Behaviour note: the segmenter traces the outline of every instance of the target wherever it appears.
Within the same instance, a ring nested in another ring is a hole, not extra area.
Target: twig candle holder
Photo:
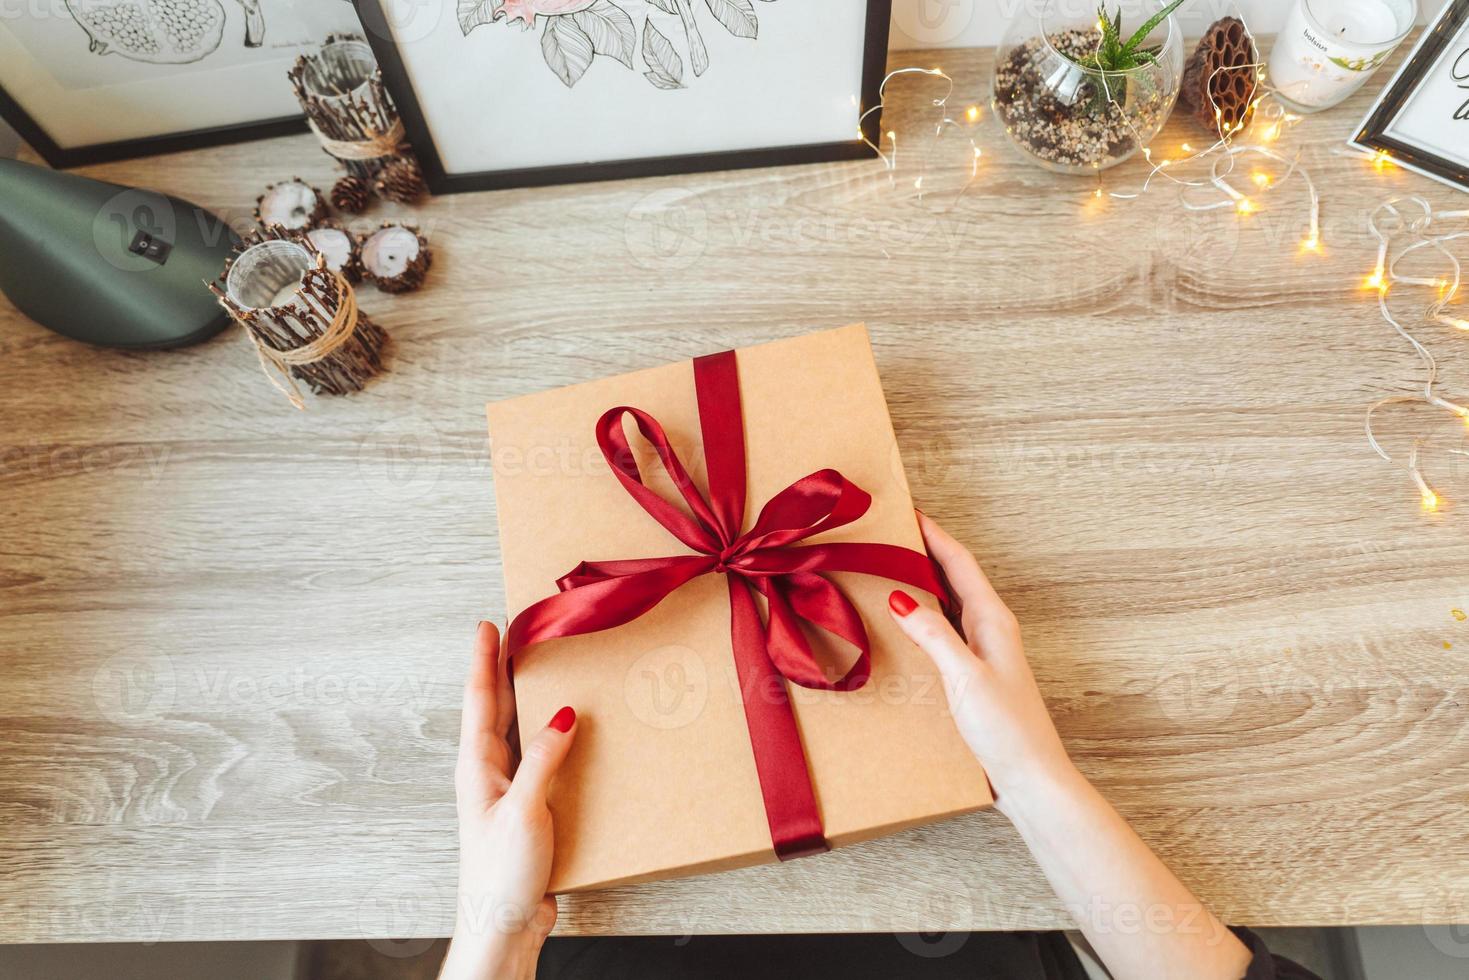
[[[343,276],[326,268],[325,258],[308,242],[269,234],[256,237],[228,266],[223,276],[224,288],[208,284],[220,303],[245,330],[256,349],[263,373],[300,410],[305,406],[297,380],[305,381],[315,393],[340,395],[363,389],[367,381],[380,372],[387,334],[358,310],[354,290]]]
[[[389,184],[397,200],[411,201],[426,190],[417,162],[404,140],[404,128],[398,112],[388,95],[372,49],[362,38],[349,35],[330,35],[318,53],[300,56],[287,74],[310,125],[327,153],[343,165],[349,174],[343,180],[353,193],[340,196],[359,198],[364,189],[375,187],[380,174],[392,165],[395,179]]]
[[[362,279],[362,268],[360,254],[360,241],[352,232],[333,220],[327,219],[302,234],[323,257],[328,270],[340,273],[350,282],[355,284]]]
[[[363,238],[360,250],[360,259],[364,277],[384,292],[397,293],[412,291],[421,287],[432,259],[432,253],[426,239],[412,226],[385,221],[380,228]]]
[[[326,202],[319,191],[299,178],[293,178],[288,181],[270,185],[257,199],[254,215],[258,224],[265,228],[279,227],[289,230],[303,230],[313,227],[327,216]]]

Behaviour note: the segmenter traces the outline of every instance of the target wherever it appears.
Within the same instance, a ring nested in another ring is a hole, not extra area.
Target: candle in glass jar
[[[1336,105],[1358,90],[1405,38],[1416,19],[1416,0],[1297,0],[1272,50],[1268,75],[1269,82],[1283,100],[1302,111],[1313,112]]]

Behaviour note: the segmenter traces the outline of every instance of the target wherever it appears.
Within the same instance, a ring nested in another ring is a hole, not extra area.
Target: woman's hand
[[[960,604],[963,638],[939,612],[918,605],[906,592],[895,591],[890,598],[891,613],[905,633],[932,658],[942,675],[950,709],[961,736],[986,768],[999,810],[1013,817],[1013,809],[1023,804],[1028,789],[1041,780],[1060,781],[1074,772],[1024,655],[1018,622],[996,593],[972,554],[920,511],[919,522],[929,553],[944,571],[955,600]]]
[[[972,554],[920,512],[920,524],[929,552],[944,570],[954,597],[961,605],[962,638],[939,612],[920,606],[903,591],[890,596],[893,615],[906,634],[929,654],[942,674],[951,712],[962,735],[988,772],[998,808],[1010,818],[1046,876],[1114,977],[1124,980],[1179,976],[1202,980],[1232,980],[1244,976],[1251,959],[1249,950],[1183,885],[1072,765],[1052,722],[1023,653],[1017,621],[992,588]]]
[[[548,787],[574,742],[576,717],[571,707],[562,708],[525,747],[517,769],[508,739],[516,714],[497,627],[481,621],[465,690],[456,778],[460,848],[460,870],[455,933],[441,975],[442,980],[521,980],[532,977],[542,944],[557,919],[555,897],[546,894],[553,851],[553,823],[547,804]]]

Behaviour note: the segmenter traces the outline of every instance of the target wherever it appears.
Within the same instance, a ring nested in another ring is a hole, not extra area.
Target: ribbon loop
[[[660,423],[641,410],[625,406],[612,409],[603,414],[597,425],[597,438],[605,459],[630,495],[661,525],[691,549],[708,554],[718,550],[725,542],[716,529],[719,522],[689,476]],[[695,516],[691,519],[644,484],[636,459],[622,426],[624,415],[633,416],[642,435],[653,447],[666,472]]]
[[[834,470],[826,469],[803,478],[773,497],[761,511],[753,528],[742,540],[747,543],[745,551],[783,548],[794,542],[853,522],[865,514],[871,503],[871,496]]]
[[[809,689],[848,691],[860,689],[869,679],[871,671],[869,640],[856,609],[841,591],[824,577],[809,572],[764,580],[768,607],[767,650],[772,661],[788,681]],[[858,657],[845,673],[832,680],[814,654],[809,640],[799,626],[802,620],[857,647]]]

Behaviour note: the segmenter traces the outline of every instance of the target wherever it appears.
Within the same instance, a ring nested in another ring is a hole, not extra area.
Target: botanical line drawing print
[[[642,41],[642,52],[645,63],[650,67],[644,73],[651,83],[661,89],[683,88],[683,62],[670,41],[650,20],[645,20]]]
[[[679,16],[689,45],[691,65],[696,76],[702,76],[708,66],[707,49],[693,15],[691,0],[647,0],[652,4],[665,12]]]
[[[217,50],[222,40],[226,17],[222,0],[66,0],[67,11],[88,36],[90,52],[100,55],[115,53],[134,61],[156,64],[181,64],[198,62]],[[260,47],[264,40],[265,26],[259,0],[235,0],[245,13],[244,45],[251,48]]]
[[[465,36],[477,28],[504,20],[505,26],[518,22],[524,31],[541,24],[541,50],[548,67],[568,88],[576,85],[597,56],[607,57],[635,71],[634,55],[639,53],[639,34],[629,8],[644,13],[640,50],[645,69],[642,74],[656,88],[669,90],[685,88],[684,59],[670,36],[658,27],[647,13],[648,6],[678,19],[688,52],[688,64],[696,78],[709,69],[709,53],[695,10],[699,6],[732,36],[754,40],[758,38],[758,18],[751,0],[528,0],[458,0],[458,21]]]

